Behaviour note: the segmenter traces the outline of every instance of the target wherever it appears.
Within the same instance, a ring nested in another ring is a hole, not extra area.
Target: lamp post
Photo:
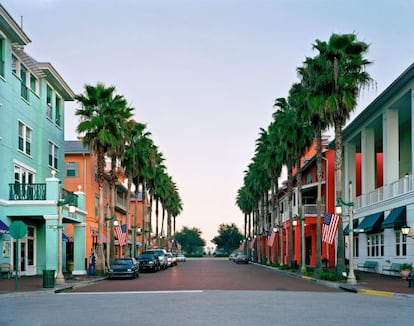
[[[58,224],[56,227],[58,231],[58,258],[57,269],[56,284],[64,284],[65,281],[62,268],[63,262],[63,250],[62,246],[63,236],[63,205],[69,205],[69,213],[74,213],[76,208],[71,204],[71,198],[65,199],[62,198],[62,189],[60,186],[59,193],[59,198],[57,203],[58,209]]]
[[[349,284],[353,284],[353,285],[357,283],[356,280],[354,272],[353,248],[353,232],[354,234],[353,225],[353,208],[354,204],[352,201],[348,202],[344,202],[340,197],[338,198],[337,199],[337,203],[335,207],[335,213],[342,216],[342,205],[343,205],[348,207],[349,217],[349,271],[347,281]],[[352,198],[352,182],[349,182],[349,198]]]

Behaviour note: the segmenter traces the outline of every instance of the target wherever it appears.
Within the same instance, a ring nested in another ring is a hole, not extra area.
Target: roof
[[[0,3],[0,29],[7,37],[13,43],[21,45],[26,45],[32,41],[29,38],[18,25],[16,22]]]
[[[344,139],[357,129],[360,129],[363,124],[375,113],[382,108],[385,103],[390,100],[402,91],[400,90],[409,83],[409,81],[414,79],[414,62],[377,97],[356,117],[349,124],[346,128],[343,129],[343,139]]]
[[[65,154],[90,154],[90,152],[88,146],[84,147],[81,141],[65,141],[64,148]]]

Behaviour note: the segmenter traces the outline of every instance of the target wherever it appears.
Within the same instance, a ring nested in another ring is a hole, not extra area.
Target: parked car
[[[180,253],[178,253],[177,256],[177,262],[185,262],[186,260],[186,258],[184,254]]]
[[[239,253],[235,256],[234,261],[236,263],[243,263],[248,264],[249,260],[249,259],[247,255],[243,253]]]
[[[128,277],[135,278],[139,277],[139,264],[137,260],[135,258],[131,257],[127,257],[123,258],[116,258],[112,264],[110,266],[109,273],[108,277],[110,278],[108,279],[115,278]]]
[[[160,266],[162,270],[164,270],[168,268],[168,262],[167,253],[165,249],[159,248],[157,249],[149,249],[148,251],[154,252],[157,253],[160,262]]]
[[[177,258],[175,254],[170,252],[167,252],[167,260],[169,268],[171,266],[176,266],[177,264]]]
[[[152,251],[144,251],[146,252],[142,252],[138,258],[139,265],[140,271],[150,271],[155,272],[161,270],[159,258],[157,253]]]
[[[231,253],[228,258],[230,261],[234,261],[237,254],[236,252],[232,253]]]

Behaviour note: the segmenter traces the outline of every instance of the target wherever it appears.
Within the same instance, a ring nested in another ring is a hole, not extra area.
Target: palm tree
[[[372,63],[364,57],[368,50],[369,45],[364,42],[358,41],[355,34],[332,34],[328,42],[316,40],[313,46],[319,53],[318,58],[324,62],[324,67],[325,87],[321,90],[321,94],[324,98],[324,105],[330,124],[334,126],[335,134],[335,161],[336,199],[342,198],[343,187],[342,172],[342,129],[357,105],[358,94],[361,88],[371,84],[372,80],[370,76],[364,69]],[[345,259],[343,229],[343,225],[340,221],[338,231],[337,264],[337,273],[340,274],[345,271]]]
[[[119,134],[114,134],[112,129],[107,127],[112,124],[113,114],[119,109],[119,103],[123,101],[122,97],[115,94],[115,86],[106,87],[103,83],[98,83],[96,86],[86,85],[84,94],[75,95],[75,99],[81,104],[81,108],[77,109],[75,113],[80,117],[80,122],[77,128],[77,132],[83,135],[82,141],[84,145],[88,145],[91,153],[97,156],[97,176],[99,191],[99,221],[98,228],[99,232],[98,247],[98,262],[97,269],[103,271],[105,266],[105,256],[103,250],[103,230],[104,220],[103,197],[103,188],[105,179],[104,175],[105,161],[105,155],[119,144]]]
[[[306,91],[300,83],[296,83],[290,88],[288,101],[290,106],[294,111],[293,115],[295,119],[291,121],[295,131],[294,136],[296,140],[293,149],[294,158],[296,161],[296,178],[298,197],[298,209],[301,233],[301,270],[306,271],[305,252],[305,239],[304,220],[302,204],[302,164],[301,159],[312,143],[314,136],[313,128],[306,116],[307,110]]]
[[[297,69],[303,90],[307,94],[306,99],[307,104],[302,112],[305,120],[309,121],[313,128],[316,141],[316,155],[317,177],[317,198],[316,202],[317,206],[316,241],[316,252],[315,271],[318,272],[322,271],[321,252],[321,228],[322,206],[322,183],[323,179],[322,172],[322,132],[328,128],[328,120],[326,116],[325,108],[321,94],[320,89],[323,89],[326,79],[324,78],[322,73],[324,64],[319,62],[320,60],[307,57],[302,66]]]

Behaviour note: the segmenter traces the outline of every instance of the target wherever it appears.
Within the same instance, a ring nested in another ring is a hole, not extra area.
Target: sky
[[[287,96],[291,85],[298,82],[296,68],[301,66],[306,56],[317,55],[311,48],[316,39],[327,41],[332,33],[355,33],[359,40],[368,43],[370,47],[366,57],[374,63],[367,68],[376,85],[362,91],[355,114],[361,111],[414,62],[413,18],[414,2],[402,0],[145,0],[0,0],[7,11],[19,23],[32,41],[24,50],[38,62],[50,62],[76,94],[83,93],[85,84],[95,85],[99,82],[116,87],[117,94],[123,95],[134,109],[135,120],[145,123],[160,151],[164,155],[167,171],[177,185],[183,204],[183,211],[177,218],[176,231],[185,226],[198,228],[207,244],[218,234],[219,224],[235,223],[243,233],[243,215],[235,204],[238,189],[243,186],[244,172],[254,155],[255,144],[260,128],[266,128],[271,122],[275,99]],[[79,104],[71,102],[65,104],[65,140],[75,140],[78,120],[74,113]]]

